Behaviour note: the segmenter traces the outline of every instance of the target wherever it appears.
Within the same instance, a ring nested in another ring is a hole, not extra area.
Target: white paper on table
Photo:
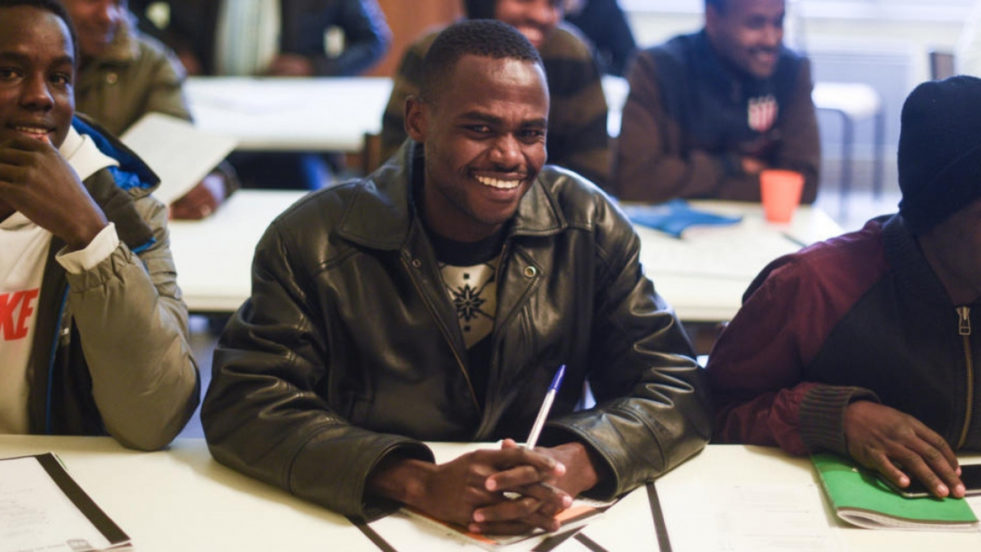
[[[814,494],[821,492],[815,484],[802,485],[797,483],[788,485],[737,485],[726,487],[725,500],[726,507],[718,513],[721,533],[727,535],[723,550],[760,552],[784,550],[827,552],[840,550],[841,546],[826,518],[822,503],[814,500]]]
[[[698,226],[685,229],[680,240],[651,230],[644,233],[645,262],[650,263],[653,274],[671,274],[693,276],[703,276],[748,280],[754,277],[771,261],[783,255],[798,251],[802,246],[786,233],[775,232],[767,228],[745,224],[741,226],[716,227],[712,226]]]
[[[107,538],[62,490],[41,464],[37,456],[0,460],[0,552],[19,551],[70,551],[90,549],[106,549],[114,545]],[[128,540],[118,544],[128,545]]]
[[[583,509],[600,510],[581,519],[563,521],[562,526],[555,534],[549,535],[541,532],[531,535],[512,537],[489,537],[485,543],[461,534],[460,530],[448,527],[441,522],[425,519],[420,515],[401,510],[372,522],[368,526],[382,539],[387,542],[396,550],[403,550],[407,543],[412,543],[412,549],[430,552],[451,551],[472,551],[497,550],[509,552],[523,552],[532,550],[549,537],[577,534],[583,526],[587,532],[593,523],[606,520],[606,515],[600,512],[613,503],[598,502],[581,498],[574,501],[567,514]],[[501,443],[443,443],[432,449],[437,463],[448,462],[461,454],[481,449],[500,449]],[[568,550],[564,545],[574,540],[570,537],[555,551]],[[635,492],[644,492],[642,488]]]
[[[730,552],[771,552],[792,550],[796,552],[836,552],[844,549],[835,531],[835,521],[830,517],[821,500],[821,489],[813,483],[804,484],[794,482],[785,484],[686,484],[683,489],[666,489],[660,496],[672,547],[677,550],[710,550]]]
[[[121,137],[122,142],[140,156],[161,179],[161,184],[154,192],[154,196],[167,205],[181,197],[197,184],[223,160],[237,145],[237,139],[200,130],[192,124],[184,120],[159,113],[148,113],[127,130]]]
[[[476,535],[466,532],[461,528],[455,528],[424,515],[403,509],[371,523],[370,527],[383,539],[388,542],[397,550],[405,543],[413,543],[413,547],[430,551],[455,550],[498,550],[510,552],[524,552],[534,550],[545,540],[551,537],[561,537],[565,535],[574,535],[579,532],[591,522],[605,517],[601,510],[611,505],[578,498],[565,514],[575,514],[575,519],[563,521],[562,526],[556,533],[548,534],[541,531],[525,535],[508,536]]]

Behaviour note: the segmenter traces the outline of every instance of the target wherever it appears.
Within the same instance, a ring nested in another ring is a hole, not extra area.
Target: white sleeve
[[[66,247],[61,249],[56,255],[56,260],[68,273],[78,274],[91,269],[109,257],[119,244],[119,240],[114,223],[110,223],[100,231],[85,248],[76,251],[68,252]]]

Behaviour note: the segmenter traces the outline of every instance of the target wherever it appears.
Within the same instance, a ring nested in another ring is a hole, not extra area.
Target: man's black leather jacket
[[[380,503],[365,495],[365,480],[382,458],[392,454],[431,460],[431,452],[421,441],[489,441],[527,436],[557,365],[567,364],[567,373],[540,445],[578,440],[594,451],[604,480],[589,494],[605,497],[617,495],[661,474],[701,450],[711,433],[705,388],[689,342],[676,317],[643,274],[638,259],[640,243],[629,222],[596,187],[572,173],[546,166],[520,204],[506,239],[499,268],[498,304],[484,406],[475,398],[467,368],[467,355],[455,308],[445,291],[430,242],[412,204],[410,165],[423,166],[410,145],[367,179],[316,192],[295,204],[273,222],[255,250],[252,296],[232,318],[216,350],[213,377],[201,415],[211,451],[218,461],[346,515],[369,516]],[[598,404],[592,409],[575,411],[587,379]]]

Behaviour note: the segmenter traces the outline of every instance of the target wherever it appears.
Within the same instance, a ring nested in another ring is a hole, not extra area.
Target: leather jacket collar
[[[381,250],[398,250],[407,240],[411,224],[417,213],[413,203],[411,182],[414,171],[423,171],[423,145],[408,139],[392,159],[369,176],[344,214],[338,228],[338,234],[346,239],[363,246]],[[519,203],[509,237],[520,236],[545,236],[557,234],[566,229],[568,224],[557,206],[555,198],[539,176]],[[406,157],[405,162],[396,161]]]

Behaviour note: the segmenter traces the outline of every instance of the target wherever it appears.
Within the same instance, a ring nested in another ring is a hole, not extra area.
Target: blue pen
[[[525,448],[532,449],[535,447],[555,397],[561,384],[565,371],[566,366],[562,364],[555,374],[546,394],[541,407],[526,441]]]

